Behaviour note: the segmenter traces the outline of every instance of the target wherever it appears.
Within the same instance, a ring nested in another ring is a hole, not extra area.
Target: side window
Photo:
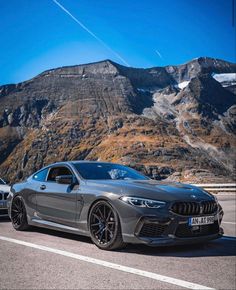
[[[62,175],[72,175],[72,172],[66,167],[55,167],[51,168],[49,173],[48,176],[47,181],[55,182],[56,181],[56,177]]]
[[[47,175],[48,171],[48,167],[47,169],[42,170],[35,174],[33,177],[34,180],[43,182],[44,180],[45,182]]]

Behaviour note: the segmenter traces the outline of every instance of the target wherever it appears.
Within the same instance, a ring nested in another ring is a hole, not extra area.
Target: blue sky
[[[15,83],[29,79],[49,68],[86,63],[106,59],[110,59],[122,64],[126,63],[134,67],[145,67],[162,66],[170,64],[180,64],[200,56],[209,56],[235,62],[235,28],[232,24],[232,0],[98,0],[56,0],[65,8],[93,34],[100,40],[97,39],[76,22],[52,0],[0,0],[0,33],[1,37],[0,54],[0,84]]]

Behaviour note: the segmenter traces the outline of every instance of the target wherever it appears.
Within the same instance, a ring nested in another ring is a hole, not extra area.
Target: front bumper
[[[130,243],[139,243],[146,244],[150,246],[159,246],[178,245],[191,244],[205,242],[212,240],[217,239],[222,237],[224,233],[222,228],[218,225],[218,221],[211,225],[200,226],[197,231],[192,231],[190,226],[186,223],[184,224],[180,224],[174,227],[169,224],[161,224],[155,223],[156,220],[151,221],[149,217],[147,225],[151,225],[153,229],[155,224],[157,230],[143,230],[144,226],[142,226],[141,230],[133,235],[131,234],[124,234],[123,237],[124,241]]]
[[[223,233],[224,232],[220,233],[219,231],[219,233],[212,235],[203,236],[191,238],[178,238],[174,236],[173,237],[153,238],[139,239],[139,243],[147,244],[149,246],[169,246],[180,245],[197,244],[220,238],[222,237]],[[136,243],[136,242],[131,240],[130,242],[132,243]]]
[[[155,215],[150,215],[150,211],[139,211],[135,210],[134,215],[136,215],[136,219],[131,219],[129,215],[122,219],[122,233],[124,242],[138,244],[142,243],[151,246],[157,246],[178,245],[200,243],[205,242],[222,237],[223,233],[223,230],[220,225],[223,215],[222,208],[210,215],[215,215],[215,220],[213,224],[197,226],[193,227],[189,226],[189,218],[192,216],[181,216],[172,212],[163,211],[155,212]]]
[[[7,201],[5,200],[0,200],[0,217],[3,216],[8,216],[8,214]]]

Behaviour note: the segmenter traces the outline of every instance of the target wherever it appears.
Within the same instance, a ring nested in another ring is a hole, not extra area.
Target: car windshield
[[[1,185],[5,185],[5,183],[0,177],[0,183]]]
[[[81,176],[81,177],[85,179],[100,180],[145,180],[149,179],[149,178],[134,170],[128,167],[121,165],[117,164],[103,163],[73,163],[73,164]]]

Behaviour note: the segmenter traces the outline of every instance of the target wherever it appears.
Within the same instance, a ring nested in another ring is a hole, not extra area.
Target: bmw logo
[[[198,197],[195,195],[191,195],[192,198],[195,199]]]

